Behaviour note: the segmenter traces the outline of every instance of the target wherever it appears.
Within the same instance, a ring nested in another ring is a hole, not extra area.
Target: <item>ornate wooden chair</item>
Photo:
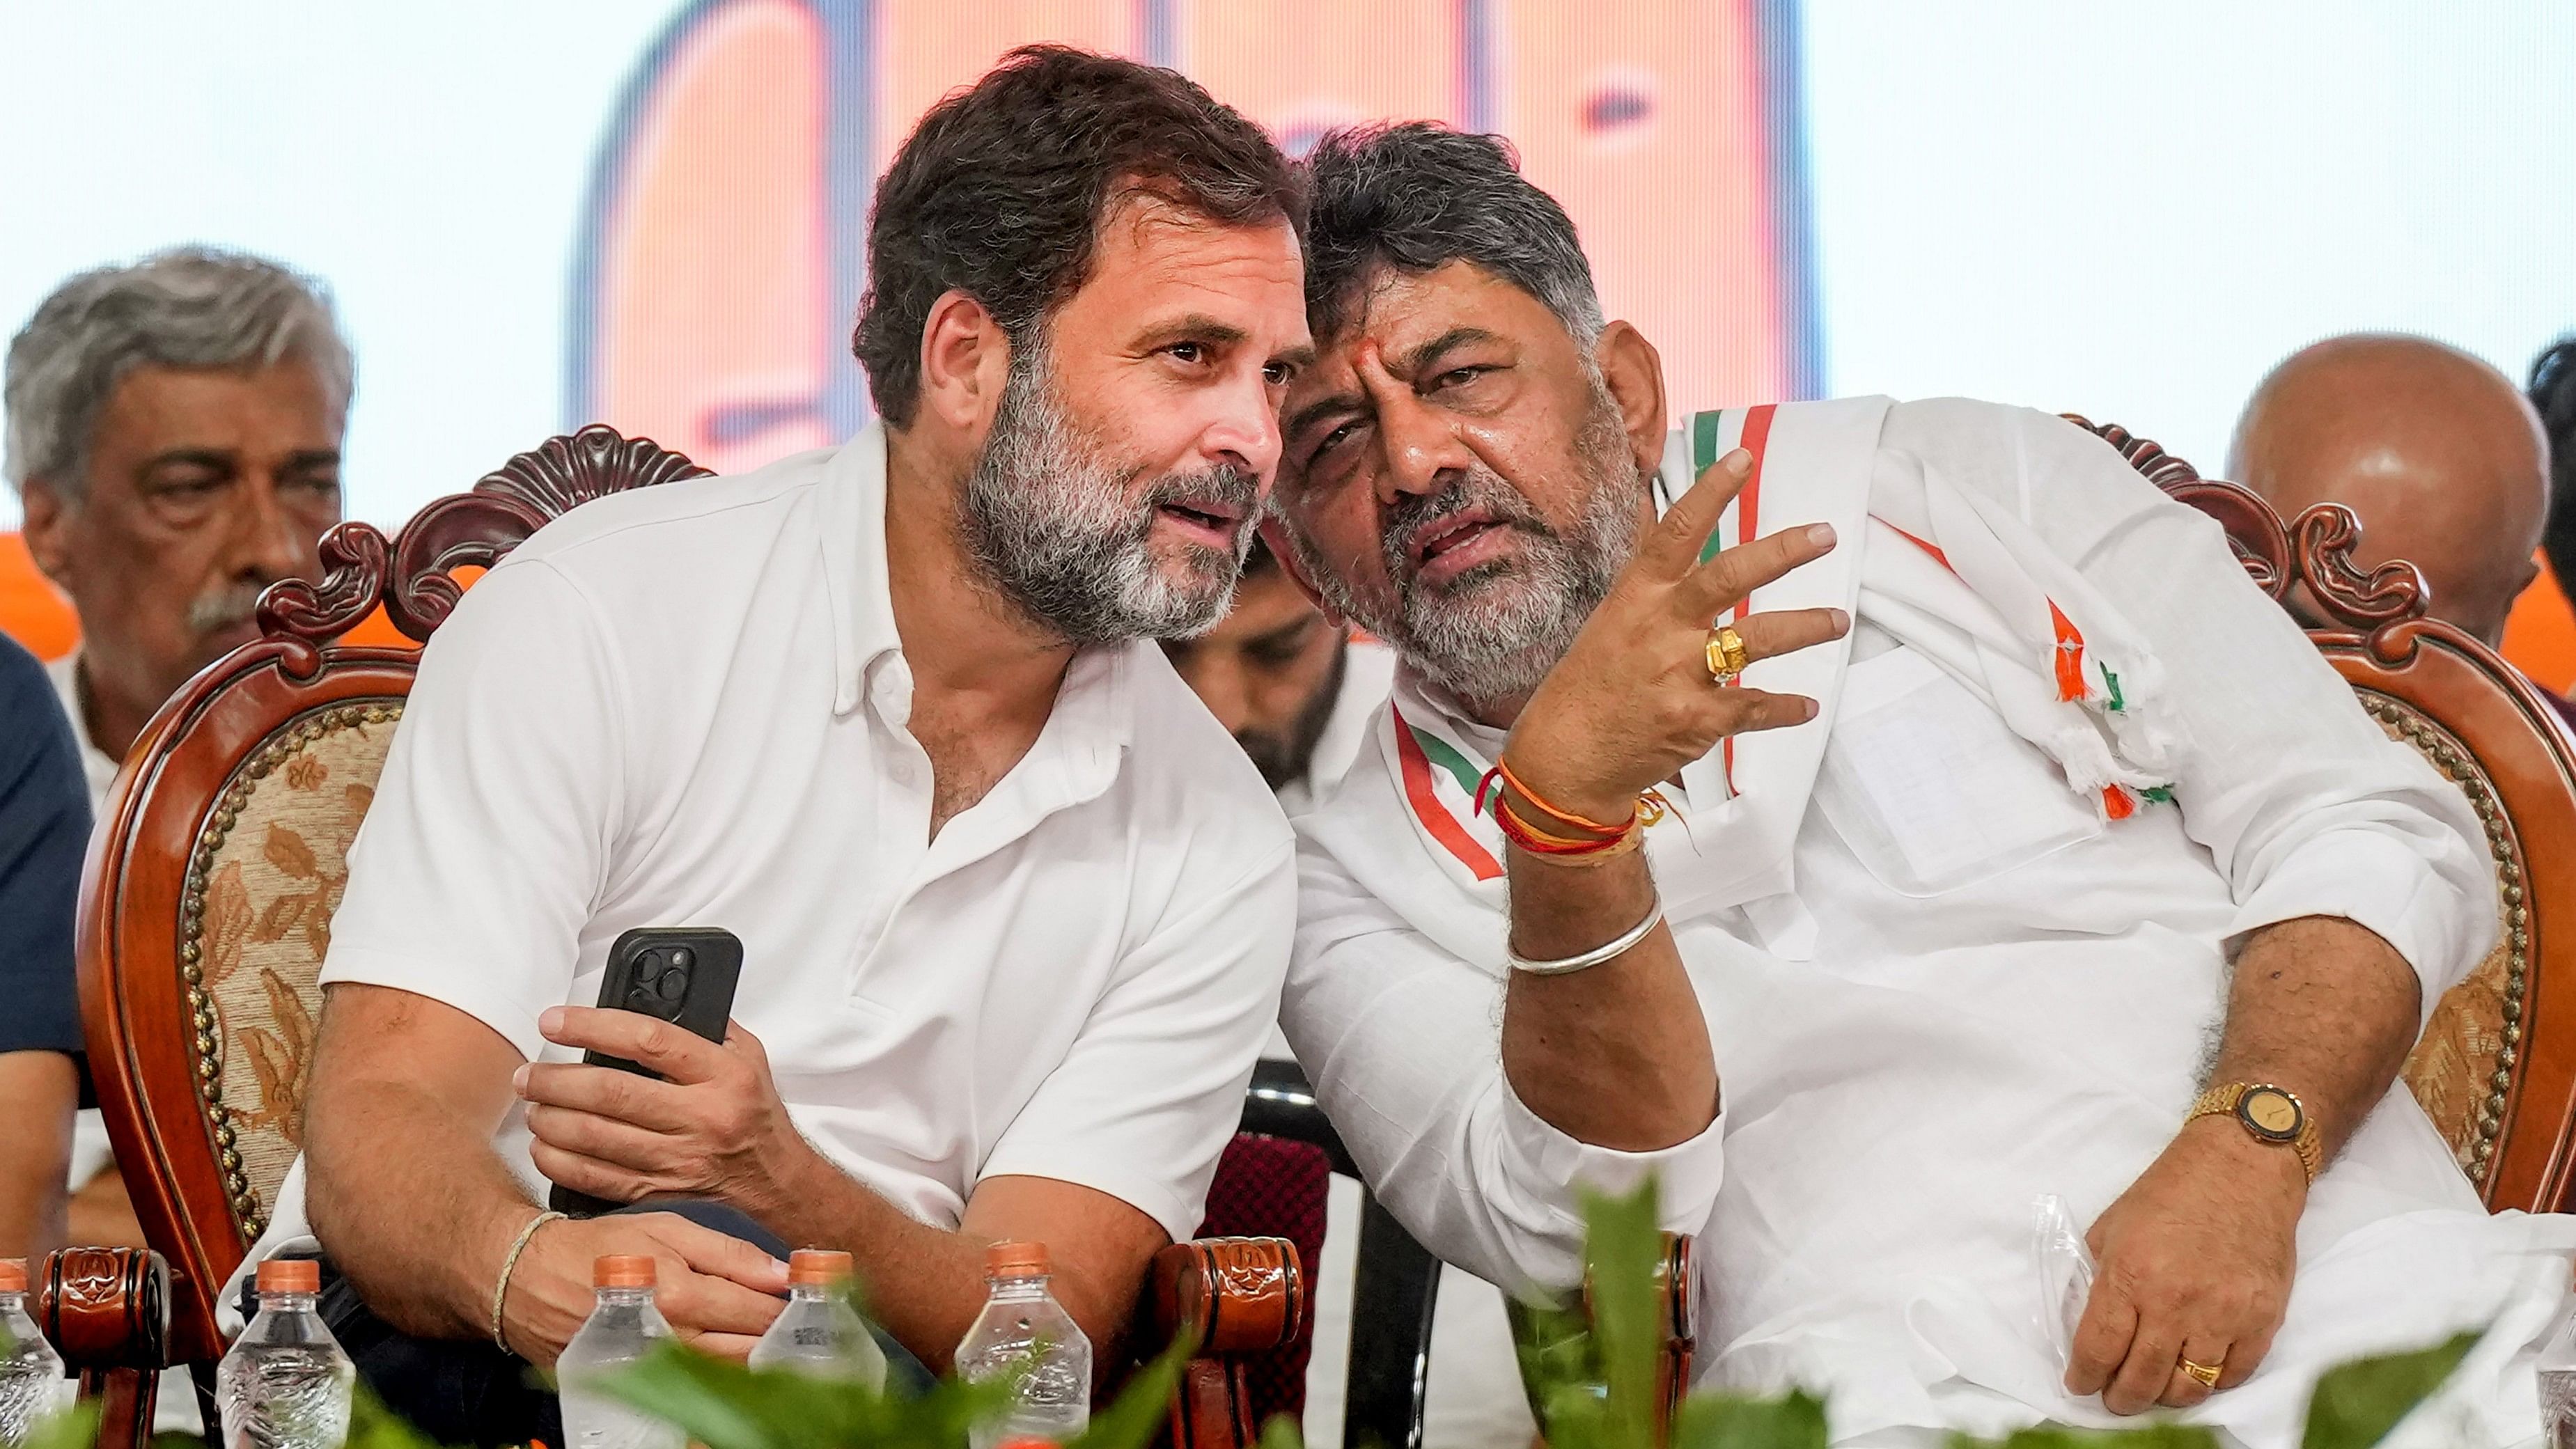
[[[2117,426],[2069,417],[2115,445],[2148,479],[2220,521],[2253,580],[2286,606],[2299,586],[2325,622],[2308,634],[2388,733],[2414,747],[2464,792],[2482,822],[2497,871],[2501,939],[2482,965],[2443,996],[2405,1068],[2405,1079],[2492,1210],[2564,1211],[2576,1205],[2576,913],[2576,744],[2537,687],[2476,639],[2426,615],[2428,592],[2414,565],[2393,560],[2365,573],[2351,559],[2361,531],[2349,509],[2320,503],[2285,524],[2264,500],[2234,484],[2203,478],[2186,462]]]
[[[418,651],[332,642],[380,604],[403,635],[425,643],[463,593],[458,570],[488,568],[553,517],[604,494],[706,474],[657,444],[594,426],[519,455],[463,493],[431,502],[390,540],[367,523],[342,523],[322,540],[323,580],[274,585],[258,606],[262,637],[201,672],[149,724],[113,789],[84,874],[78,947],[89,1060],[115,1149],[153,1252],[71,1247],[52,1258],[38,1294],[39,1318],[106,1412],[102,1442],[141,1445],[149,1435],[157,1368],[190,1365],[212,1438],[211,1368],[226,1347],[214,1299],[264,1228],[300,1144],[301,1109],[321,999],[317,978],[347,873],[345,855],[367,807],[413,680]],[[1296,1316],[1279,1308],[1302,1290],[1294,1248],[1278,1241],[1175,1245],[1157,1277],[1199,1286],[1209,1352],[1221,1356],[1286,1339]],[[1192,1447],[1243,1441],[1198,1437]]]

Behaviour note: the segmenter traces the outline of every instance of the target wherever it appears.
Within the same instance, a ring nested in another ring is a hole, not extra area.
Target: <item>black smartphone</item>
[[[623,932],[610,951],[596,1005],[602,1009],[633,1011],[677,1024],[711,1042],[723,1042],[744,956],[741,943],[730,931],[713,927],[644,927]],[[591,1217],[615,1210],[625,1205],[577,1192],[556,1184],[549,1195],[549,1208],[573,1217]],[[634,1062],[593,1050],[584,1052],[583,1062],[647,1076],[659,1075]]]

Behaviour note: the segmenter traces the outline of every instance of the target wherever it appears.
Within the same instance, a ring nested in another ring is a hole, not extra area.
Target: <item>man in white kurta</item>
[[[2529,1350],[2566,1297],[2569,1219],[2487,1213],[2393,1070],[2425,1013],[2495,936],[2495,888],[2477,822],[2451,786],[2379,732],[2283,613],[2249,584],[2211,520],[2165,498],[2098,440],[2049,415],[1965,401],[1807,403],[1688,418],[1668,435],[1652,349],[1621,323],[1604,328],[1564,217],[1482,140],[1416,127],[1330,140],[1315,154],[1308,293],[1323,364],[1291,393],[1279,500],[1288,552],[1320,595],[1406,655],[1376,746],[1300,826],[1302,917],[1282,1022],[1378,1195],[1437,1253],[1493,1280],[1561,1290],[1578,1276],[1580,1192],[1660,1176],[1666,1227],[1698,1235],[1702,1384],[1827,1390],[1837,1443],[1908,1443],[2052,1420],[2101,1425],[2156,1402],[2255,1447],[2294,1444],[2315,1376],[2342,1359],[2495,1326],[2415,1432],[2467,1445],[2518,1442],[2538,1431]],[[1585,1004],[1511,966],[1614,942],[1635,908],[1546,946],[1530,904],[1567,869],[1506,843],[1480,787],[1497,758],[1573,780],[1561,718],[1572,675],[1637,683],[1628,706],[1597,711],[1605,753],[1671,713],[1684,685],[1748,701],[1656,782],[1671,808],[1641,848],[1662,924],[1598,967]],[[1635,666],[1672,531],[1695,475],[1735,475],[1701,570],[1755,538],[1812,539],[1721,616],[1763,647],[1739,681]],[[2316,1079],[2286,1083],[2327,1134],[2323,1173],[2193,1103],[2267,1040]],[[2034,1249],[2033,1205],[2057,1196],[2106,1258],[2070,1371]],[[1643,1147],[1614,1129],[1693,1089],[1712,1059],[1717,1093]],[[1707,1046],[1653,1008],[1656,951],[1705,1020]],[[2320,1039],[2317,1023],[2365,999],[2393,1002],[2366,1029]],[[2281,979],[2328,982],[2286,1008],[2264,992]],[[1520,589],[1465,629],[1441,617]],[[1658,1039],[1652,1060],[1588,1067]],[[1553,578],[1570,621],[1541,609]],[[1550,503],[1596,473],[1589,498]]]

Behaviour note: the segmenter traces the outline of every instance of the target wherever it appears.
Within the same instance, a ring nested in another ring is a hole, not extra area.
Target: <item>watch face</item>
[[[2247,1091],[2237,1107],[2238,1115],[2255,1132],[2269,1139],[2287,1141],[2297,1137],[2304,1116],[2296,1100],[2278,1088],[2256,1087]]]

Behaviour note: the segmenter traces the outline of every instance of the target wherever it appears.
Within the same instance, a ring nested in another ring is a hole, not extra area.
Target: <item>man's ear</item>
[[[919,365],[919,408],[955,430],[979,435],[997,406],[1008,377],[1011,349],[1005,330],[979,300],[961,290],[951,289],[936,299],[923,326]]]
[[[1259,536],[1284,573],[1335,628],[1348,632],[1350,624],[1317,589],[1303,572],[1298,556],[1289,544],[1287,526],[1274,514],[1266,515],[1258,527]]]
[[[1618,408],[1640,475],[1653,475],[1662,465],[1667,429],[1666,403],[1659,353],[1631,323],[1621,320],[1608,323],[1594,347],[1594,358],[1610,396]]]
[[[78,510],[47,478],[28,478],[20,491],[22,509],[21,536],[37,569],[60,590],[70,593],[70,525]]]

